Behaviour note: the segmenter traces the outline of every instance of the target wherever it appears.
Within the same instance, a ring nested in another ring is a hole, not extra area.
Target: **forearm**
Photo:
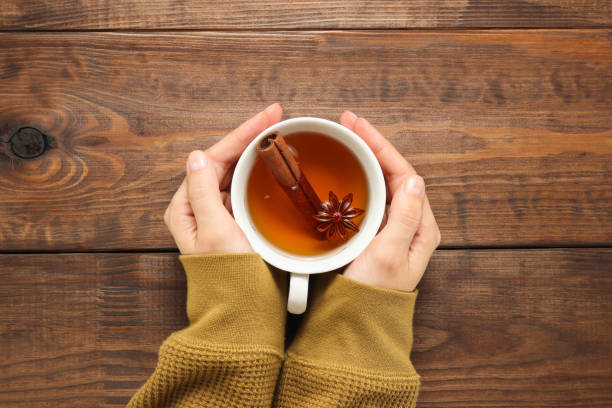
[[[412,343],[412,318],[416,292],[408,293],[375,288],[355,282],[340,275],[329,274],[318,278],[312,292],[312,301],[301,328],[289,350],[283,367],[275,401],[276,407],[348,407],[365,406],[388,407],[414,407],[418,393],[419,378],[410,361],[410,354]]]
[[[171,335],[160,348],[158,364],[153,374],[131,400],[128,407],[178,407],[213,406],[270,407],[281,364],[283,351],[285,292],[285,276],[272,274],[257,254],[181,256],[181,261],[185,267],[188,288],[187,309],[190,325],[186,328]]]

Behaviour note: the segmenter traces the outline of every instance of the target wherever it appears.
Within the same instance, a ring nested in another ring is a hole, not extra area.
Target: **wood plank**
[[[187,324],[185,313],[185,287],[184,275],[175,254],[72,254],[48,255],[0,256],[0,276],[3,282],[0,293],[2,335],[0,339],[0,374],[3,391],[0,395],[0,406],[21,407],[124,406],[129,396],[151,372],[157,360],[156,350],[168,334]]]
[[[364,1],[337,0],[324,2],[308,1],[277,1],[272,4],[262,1],[241,0],[222,3],[209,0],[163,0],[140,2],[125,0],[102,2],[95,0],[4,0],[0,20],[0,30],[80,29],[221,29],[225,30],[274,28],[291,29],[390,29],[448,27],[484,27],[488,28],[511,27],[583,27],[608,26],[612,23],[612,9],[606,0],[568,0],[561,2],[553,0],[437,0],[394,1],[390,0]]]
[[[32,126],[53,139],[54,147],[37,159],[23,161],[11,153],[7,143],[0,143],[0,250],[43,250],[173,248],[174,244],[161,220],[164,209],[184,176],[184,160],[191,149],[208,147],[243,120],[273,101],[281,101],[286,108],[286,117],[315,116],[336,120],[344,109],[352,109],[378,126],[426,179],[430,200],[442,230],[443,246],[606,245],[612,240],[612,190],[609,183],[612,158],[612,30],[574,30],[570,31],[359,32],[301,32],[144,34],[140,33],[28,33],[0,35],[0,140],[7,141],[19,128]]]
[[[415,320],[415,345],[412,359],[424,382],[418,407],[606,407],[612,400],[612,302],[612,249],[545,249],[541,250],[516,250],[438,251],[421,284]]]
[[[415,321],[415,346],[412,359],[423,381],[419,407],[604,407],[612,397],[609,385],[612,380],[612,249],[542,249],[538,250],[443,250],[436,253],[421,285]],[[99,254],[0,255],[0,328],[0,380],[4,387],[0,395],[0,405],[15,407],[71,407],[76,404],[105,407],[123,406],[132,394],[151,372],[156,360],[156,350],[168,334],[184,326],[185,286],[182,272],[174,254]]]

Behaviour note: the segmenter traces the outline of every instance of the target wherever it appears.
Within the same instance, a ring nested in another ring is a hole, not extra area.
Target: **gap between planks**
[[[612,25],[604,26],[552,27],[444,27],[372,28],[343,28],[329,27],[307,28],[280,28],[269,27],[255,28],[213,29],[183,28],[145,29],[81,29],[46,29],[0,30],[0,34],[12,34],[25,33],[34,34],[57,33],[86,34],[93,33],[111,33],[132,34],[151,33],[162,34],[166,33],[170,34],[177,33],[228,33],[237,32],[246,33],[251,32],[255,33],[270,32],[383,32],[387,33],[392,32],[459,32],[468,32],[473,31],[475,35],[481,32],[503,31],[578,31],[591,30],[608,31],[612,29]]]
[[[174,253],[179,254],[178,250],[167,248],[143,248],[139,249],[122,249],[108,250],[104,249],[98,250],[38,250],[28,251],[30,250],[4,251],[0,250],[0,256],[9,255],[38,255],[51,254],[55,255],[88,254],[130,254],[163,253]],[[549,249],[553,250],[576,249],[593,249],[595,250],[612,248],[612,243],[604,243],[596,245],[591,245],[587,244],[583,245],[578,244],[570,245],[547,246],[543,245],[507,246],[468,246],[456,247],[454,246],[440,247],[435,251],[458,251],[467,250],[471,251],[522,250],[545,250]]]

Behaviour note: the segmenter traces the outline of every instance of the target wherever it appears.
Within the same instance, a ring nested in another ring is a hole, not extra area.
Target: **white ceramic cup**
[[[243,231],[254,250],[268,263],[280,269],[291,273],[287,308],[290,313],[299,314],[305,312],[307,303],[309,275],[334,270],[348,264],[362,252],[376,235],[381,224],[385,209],[386,199],[385,181],[381,168],[374,154],[364,141],[352,131],[337,123],[324,119],[308,117],[300,117],[279,122],[260,133],[247,147],[238,161],[233,176],[231,191],[231,202],[234,218]],[[249,212],[246,196],[249,176],[258,154],[256,147],[261,138],[274,131],[278,131],[283,135],[306,131],[321,133],[341,142],[355,155],[362,166],[367,180],[369,196],[365,214],[360,226],[360,231],[342,245],[324,254],[313,256],[300,256],[283,251],[265,239],[253,224]]]

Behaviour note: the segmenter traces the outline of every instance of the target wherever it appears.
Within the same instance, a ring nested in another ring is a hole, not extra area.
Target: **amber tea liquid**
[[[330,241],[323,239],[318,239],[316,231],[303,219],[303,215],[298,212],[261,158],[257,157],[248,180],[247,193],[247,203],[251,218],[258,231],[271,243],[284,251],[298,255],[317,255],[331,250],[345,243],[338,235]],[[297,160],[310,183],[322,201],[327,201],[330,189],[341,199],[349,193],[353,193],[353,207],[364,209],[366,213],[352,221],[359,226],[367,213],[368,191],[365,173],[359,161],[351,151],[338,141],[322,134],[311,132],[299,132],[284,136],[287,143],[297,151]],[[350,232],[348,240],[356,233]]]

